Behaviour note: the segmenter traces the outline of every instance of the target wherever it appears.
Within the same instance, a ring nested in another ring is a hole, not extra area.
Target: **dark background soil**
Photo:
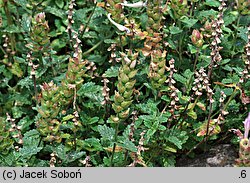
[[[207,151],[202,153],[203,154],[196,154],[194,159],[187,157],[181,157],[177,159],[176,167],[233,167],[236,159],[238,158],[238,154],[237,150],[233,145],[229,144],[219,144],[212,147],[208,150]]]

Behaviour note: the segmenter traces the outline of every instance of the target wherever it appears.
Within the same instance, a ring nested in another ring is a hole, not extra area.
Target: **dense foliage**
[[[127,1],[117,0],[0,0],[1,11],[0,32],[1,39],[0,50],[0,166],[150,166],[174,166],[178,157],[186,155],[195,158],[195,153],[204,151],[216,143],[233,143],[238,149],[239,139],[231,129],[244,130],[243,122],[248,115],[250,104],[250,0],[149,0],[145,1],[133,0]],[[244,165],[243,159],[239,159],[238,164]]]

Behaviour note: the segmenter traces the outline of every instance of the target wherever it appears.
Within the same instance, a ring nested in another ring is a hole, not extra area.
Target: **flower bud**
[[[115,91],[115,95],[114,98],[116,103],[120,103],[125,100],[124,99],[119,93],[120,92]]]
[[[129,78],[131,79],[132,78],[137,74],[137,70],[133,70],[135,71],[131,71],[128,75]]]
[[[113,103],[112,106],[112,107],[116,113],[118,113],[122,111],[124,109],[120,106],[117,106],[117,105]]]
[[[43,12],[38,14],[35,16],[35,19],[38,24],[39,23],[43,22],[45,19],[45,13]]]
[[[210,22],[208,21],[206,21],[204,27],[204,28],[206,31],[210,31],[212,28],[212,26]]]
[[[125,99],[129,99],[131,96],[133,92],[133,90],[128,90],[130,91],[125,91],[123,95]]]
[[[126,89],[130,89],[129,90],[133,88],[135,83],[136,83],[136,80],[132,80],[134,81],[128,82],[125,84]]]
[[[124,87],[126,86],[121,85],[123,84],[119,82],[117,86],[118,89],[120,93],[124,93],[126,88]]]
[[[129,114],[130,110],[130,108],[127,109],[127,110],[123,112],[118,114],[118,118],[119,117],[123,119],[127,118]]]
[[[119,122],[119,118],[117,116],[111,115],[110,117],[113,122],[118,123]]]
[[[130,65],[130,69],[134,69],[136,65],[136,60],[133,60],[131,64]]]
[[[203,45],[203,36],[198,30],[194,29],[192,33],[191,38],[192,42],[195,46],[200,47]]]
[[[120,78],[123,83],[127,83],[129,80],[129,78],[126,74],[122,73],[120,74]]]
[[[128,101],[124,101],[121,103],[121,107],[125,108],[129,107],[132,103],[132,100]]]

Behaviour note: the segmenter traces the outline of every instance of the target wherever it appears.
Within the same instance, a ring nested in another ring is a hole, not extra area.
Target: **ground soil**
[[[177,160],[176,167],[233,167],[235,163],[235,159],[239,158],[238,157],[238,153],[237,150],[233,145],[227,144],[220,144],[210,148],[208,151],[204,152],[201,154],[196,154],[194,158],[182,157],[178,159]]]

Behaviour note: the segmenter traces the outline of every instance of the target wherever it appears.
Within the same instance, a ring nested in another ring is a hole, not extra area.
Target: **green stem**
[[[195,72],[197,63],[199,56],[200,49],[198,48],[197,47],[196,57],[195,55],[195,60],[193,68],[193,72]]]
[[[182,48],[183,38],[184,40],[183,34],[181,34],[178,44],[178,48],[179,62],[180,60],[179,65],[180,63],[179,68],[182,64]],[[178,20],[178,25],[180,29],[182,29],[181,24],[180,20],[179,22]]]
[[[82,54],[82,56],[86,56],[87,55],[97,48],[103,41],[102,40],[100,41],[95,45],[91,48]]]
[[[86,25],[85,25],[83,30],[81,36],[82,37],[86,31],[92,17],[95,11],[97,6],[97,2],[96,2],[93,10],[88,18]]]
[[[119,125],[120,122],[119,121],[116,125],[115,134],[115,139],[112,152],[110,166],[113,167],[114,165],[114,161],[113,163],[115,151],[117,142],[118,135]]]
[[[208,138],[210,123],[211,119],[212,109],[213,106],[211,101],[210,100],[209,107],[209,111],[208,120],[207,124],[206,133],[205,137]]]
[[[235,51],[236,45],[237,35],[237,31],[239,30],[235,29],[234,31],[233,38],[233,44],[232,53],[233,53],[231,57],[232,58],[233,58]],[[240,17],[242,17],[238,15],[236,26],[237,27],[239,27]]]
[[[224,106],[223,110],[225,111],[229,104],[236,94],[237,92],[237,88],[235,88],[233,92],[229,98],[227,102]],[[212,118],[213,118],[218,114],[219,114],[220,111],[217,111],[213,116],[212,114]]]

